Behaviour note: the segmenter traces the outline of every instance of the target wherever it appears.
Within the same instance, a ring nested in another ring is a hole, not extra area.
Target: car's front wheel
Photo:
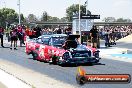
[[[37,60],[38,54],[36,52],[32,52],[33,59],[36,60]]]

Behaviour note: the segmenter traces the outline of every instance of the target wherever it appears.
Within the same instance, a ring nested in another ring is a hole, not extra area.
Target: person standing
[[[41,37],[41,33],[42,29],[39,27],[37,27],[35,32],[37,39],[40,35]],[[48,35],[50,31],[49,30],[48,28]]]
[[[20,42],[20,48],[22,45],[22,40],[23,38],[22,27],[20,26],[17,27],[18,34],[18,38]]]
[[[62,32],[60,28],[57,30],[57,34],[61,34]]]
[[[27,37],[28,35],[29,37],[29,30],[31,30],[27,27],[25,31]]]
[[[32,38],[33,34],[33,29],[30,29],[29,32],[29,38],[32,39],[33,37]]]
[[[109,29],[107,29],[104,36],[105,36],[105,46],[107,47],[111,47],[110,44],[110,34]]]
[[[17,50],[17,43],[18,37],[18,33],[17,29],[13,28],[12,28],[11,32],[10,30],[11,42],[10,48],[12,51],[12,45],[14,41],[14,50]]]
[[[90,30],[90,34],[92,46],[93,48],[97,48],[97,45],[99,33],[98,34],[97,27],[96,26],[92,26],[94,27]]]
[[[1,46],[4,47],[3,44],[3,40],[4,30],[1,26],[0,29],[0,36],[1,42]]]

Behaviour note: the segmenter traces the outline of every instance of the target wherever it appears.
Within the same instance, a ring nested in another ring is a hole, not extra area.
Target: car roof
[[[50,37],[48,38],[55,37],[66,37],[68,35],[64,34],[54,34],[50,35],[43,35],[37,38],[46,37]]]
[[[49,37],[50,39],[51,35],[41,35],[43,36],[39,36],[38,38],[47,37]]]
[[[66,37],[68,35],[64,34],[53,34],[52,37]]]

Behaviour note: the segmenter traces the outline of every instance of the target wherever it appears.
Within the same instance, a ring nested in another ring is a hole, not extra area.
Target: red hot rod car
[[[41,61],[44,61],[52,63],[61,65],[68,64],[72,64],[89,63],[98,63],[100,59],[99,55],[99,51],[96,49],[89,46],[83,45],[78,42],[78,38],[81,36],[77,35],[70,35],[68,36],[64,34],[55,34],[51,35],[43,35],[35,39],[33,39],[29,40],[26,44],[25,52],[29,55],[30,54],[32,54],[33,58]]]

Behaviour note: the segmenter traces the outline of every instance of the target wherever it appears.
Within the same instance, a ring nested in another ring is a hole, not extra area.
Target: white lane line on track
[[[103,58],[108,59],[121,61],[125,62],[132,63],[132,58],[121,57],[117,56],[105,55],[100,55],[102,59]]]
[[[18,79],[14,77],[12,77],[14,76],[6,72],[1,69],[0,70],[0,82],[4,84],[4,86],[5,84],[7,88],[31,88],[31,86],[30,86]]]
[[[18,77],[18,79],[21,79],[25,81],[26,82],[27,82],[33,86],[33,88],[36,88],[34,87],[39,88],[64,88],[62,87],[69,88],[78,88],[74,85],[72,85],[59,80],[53,78],[47,75],[43,74],[40,73],[30,69],[24,68],[23,67],[18,65],[4,60],[0,60],[1,68],[5,70],[3,71],[7,71],[8,74],[8,72],[14,74],[15,77]],[[11,88],[16,88],[14,87],[8,87]],[[15,87],[18,88],[20,87]],[[24,88],[23,86],[22,88]]]

